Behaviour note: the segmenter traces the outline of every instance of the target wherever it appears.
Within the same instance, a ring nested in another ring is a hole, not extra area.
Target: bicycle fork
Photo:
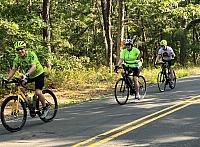
[[[16,101],[15,99],[12,105],[12,108],[11,115],[13,115],[17,117],[18,116],[19,108],[19,104],[20,98],[19,95]]]

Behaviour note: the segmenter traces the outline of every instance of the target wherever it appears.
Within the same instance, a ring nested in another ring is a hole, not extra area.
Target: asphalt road
[[[196,147],[200,146],[200,104],[199,106],[200,97],[200,75],[193,76],[187,77],[180,79],[179,78],[175,89],[171,90],[167,88],[166,92],[160,93],[156,85],[154,86],[148,87],[145,99],[140,102],[137,102],[130,98],[127,104],[122,106],[118,105],[115,100],[113,95],[103,98],[103,99],[76,105],[70,107],[59,109],[58,113],[54,121],[47,123],[43,123],[39,118],[28,119],[23,129],[19,132],[11,133],[4,129],[0,123],[0,146],[12,147],[13,146],[55,146],[71,146],[75,147],[82,146],[101,146],[106,147],[119,146],[148,147],[150,146],[155,147]]]

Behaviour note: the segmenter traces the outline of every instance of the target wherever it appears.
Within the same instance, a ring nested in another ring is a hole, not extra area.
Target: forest
[[[49,77],[50,82],[54,83],[53,88],[57,85],[61,86],[63,79],[68,82],[75,77],[84,76],[93,82],[98,79],[89,78],[91,74],[101,75],[101,80],[110,77],[106,72],[103,76],[97,69],[101,69],[101,71],[110,71],[119,58],[119,54],[122,41],[127,38],[131,38],[134,42],[134,46],[140,48],[144,53],[144,67],[152,67],[158,50],[158,44],[162,39],[166,39],[168,43],[174,50],[176,54],[176,65],[183,67],[198,65],[200,62],[200,0],[0,0],[0,76],[4,76],[12,66],[12,62],[16,53],[13,46],[14,42],[20,40],[25,41],[30,49],[36,52],[43,66],[47,68],[46,73]]]

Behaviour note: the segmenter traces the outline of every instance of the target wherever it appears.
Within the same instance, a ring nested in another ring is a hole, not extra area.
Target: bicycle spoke
[[[139,76],[138,78],[139,86],[139,92],[142,100],[145,96],[146,94],[146,81],[144,77],[143,76]]]
[[[39,118],[45,122],[48,122],[52,120],[53,120],[53,119],[56,115],[58,108],[57,100],[55,95],[54,95],[52,91],[48,90],[43,90],[43,93],[45,98],[46,106],[47,106],[49,111],[46,117],[45,118],[41,118],[41,117]],[[39,109],[42,110],[42,105],[41,102],[39,105]]]
[[[165,91],[166,85],[166,79],[163,73],[161,71],[158,75],[157,81],[159,90],[162,92]]]
[[[25,107],[22,102],[17,103],[17,101],[15,97],[9,97],[3,102],[1,110],[1,117],[2,123],[7,130],[12,131],[17,131],[21,129],[24,125],[26,120],[26,112]]]

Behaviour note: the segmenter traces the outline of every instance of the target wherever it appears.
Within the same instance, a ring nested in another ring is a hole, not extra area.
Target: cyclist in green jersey
[[[44,70],[38,59],[36,55],[33,51],[26,50],[26,43],[23,41],[18,41],[14,44],[14,48],[16,49],[17,54],[13,62],[13,66],[8,75],[7,80],[9,81],[14,75],[17,70],[20,70],[21,73],[25,74],[25,76],[23,79],[23,84],[34,82],[35,82],[35,93],[38,97],[42,104],[43,108],[41,115],[42,118],[46,117],[46,116],[49,111],[48,107],[46,106],[45,99],[44,95],[42,94],[42,90],[44,86],[44,80],[45,76],[44,74]]]
[[[140,50],[134,47],[133,48],[133,43],[131,39],[126,39],[125,42],[125,49],[120,52],[120,58],[117,65],[115,66],[115,70],[117,70],[117,68],[118,68],[120,64],[124,63],[126,68],[129,73],[133,73],[133,79],[135,87],[136,93],[136,99],[140,99],[139,89],[139,85],[138,78],[140,71],[140,67],[142,66],[142,62],[140,60]]]

